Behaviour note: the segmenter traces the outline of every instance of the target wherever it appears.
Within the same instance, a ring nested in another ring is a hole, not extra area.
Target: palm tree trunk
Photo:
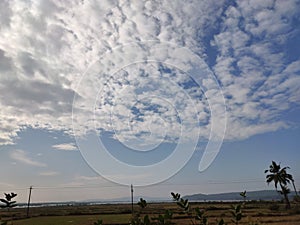
[[[286,193],[284,193],[284,197],[286,202],[286,209],[290,209],[291,207],[290,202]]]
[[[298,196],[298,192],[297,192],[294,181],[292,181],[292,183],[296,196]]]
[[[289,199],[287,194],[283,186],[281,185],[283,184],[280,184],[282,191],[283,194],[285,199],[286,205],[286,209],[290,209],[291,207]]]

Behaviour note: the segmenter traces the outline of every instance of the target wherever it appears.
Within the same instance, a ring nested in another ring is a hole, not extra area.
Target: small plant
[[[208,224],[208,220],[206,216],[205,217],[205,212],[204,210],[200,210],[198,207],[194,209],[195,216],[193,217],[193,211],[190,207],[190,205],[188,199],[185,199],[181,198],[179,193],[176,193],[176,194],[172,192],[171,194],[173,198],[173,202],[174,200],[181,209],[182,209],[183,213],[187,214],[188,216],[192,216],[193,218],[195,220],[191,220],[192,224],[196,224],[196,221],[198,221],[200,225],[206,225]]]
[[[173,198],[174,201],[179,201],[181,195],[178,193],[174,194],[176,193],[171,192],[171,194]]]
[[[221,220],[217,220],[217,225],[226,225],[226,224],[223,218]]]
[[[243,205],[240,204],[232,206],[232,210],[230,211],[233,217],[232,222],[236,224],[237,225],[238,225],[240,220],[241,220],[243,215],[242,214],[242,206]]]
[[[247,195],[245,194],[247,193],[246,190],[245,191],[240,193],[240,196],[243,197],[244,204],[245,204]]]
[[[6,205],[1,205],[0,207],[3,208],[7,208],[9,212],[10,208],[16,207],[17,206],[16,201],[12,201],[13,198],[17,196],[17,194],[12,192],[13,193],[8,194],[10,193],[6,194],[8,193],[3,194],[5,195],[5,199],[0,199],[1,202],[5,204]]]
[[[140,198],[140,202],[139,200],[138,204],[143,210],[147,205],[146,199],[145,201],[143,198]]]
[[[178,202],[177,200],[177,204],[185,213],[189,213],[190,207],[188,200],[189,199],[185,199],[181,198]]]
[[[13,201],[13,197],[14,199],[17,195],[18,194],[12,192],[10,193],[4,193],[5,197],[6,198],[0,199],[0,202],[4,203],[4,205],[0,205],[1,208],[7,208],[8,212],[10,212],[10,209],[15,207],[17,206],[16,201]],[[7,225],[8,223],[8,221],[4,221],[2,222],[1,220],[1,225]],[[11,225],[12,223],[12,217],[11,219]]]
[[[173,223],[171,221],[173,214],[170,210],[166,210],[164,214],[162,215],[158,215],[158,217],[154,218],[150,218],[149,215],[146,215],[142,217],[141,218],[140,214],[145,207],[146,209],[147,204],[146,200],[145,200],[142,198],[139,199],[141,200],[137,203],[140,207],[140,213],[138,213],[131,219],[130,224],[131,225],[149,225],[154,223],[151,223],[151,219],[152,220],[157,222],[154,224],[163,225],[169,225]]]
[[[206,216],[205,215],[205,211],[203,210],[201,210],[197,207],[195,210],[196,215],[195,218],[198,222],[199,220],[200,225],[206,225],[208,224],[208,220]]]
[[[153,220],[156,220],[158,225],[169,225],[173,223],[171,221],[173,214],[170,210],[166,210],[164,215],[159,215],[157,218],[153,218]]]
[[[101,220],[96,221],[98,222],[94,222],[94,225],[102,225],[103,223],[103,221]]]
[[[174,194],[176,193],[171,192],[171,193],[173,200],[174,201],[175,201],[178,206],[183,210],[183,212],[188,214],[190,209],[188,199],[184,199],[180,197],[182,196],[178,193]]]
[[[135,217],[131,219],[130,224],[131,225],[149,225],[151,224],[150,219],[148,215],[146,215],[142,218],[138,215],[135,216]]]
[[[138,213],[131,219],[130,224],[131,225],[149,225],[151,224],[150,219],[148,215],[146,215],[142,218],[140,217],[140,213]],[[146,208],[147,204],[146,200],[145,200],[142,198],[140,198],[140,202],[139,200],[138,205],[139,205],[141,209],[140,212],[145,208]]]

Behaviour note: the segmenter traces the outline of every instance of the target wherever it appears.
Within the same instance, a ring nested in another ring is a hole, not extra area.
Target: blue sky
[[[300,181],[300,141],[299,97],[300,93],[300,2],[296,0],[282,1],[143,1],[139,2],[119,1],[74,1],[69,4],[57,1],[1,1],[0,74],[0,166],[0,191],[14,191],[19,193],[18,201],[26,201],[29,186],[33,186],[33,202],[116,198],[130,195],[128,185],[135,184],[136,195],[168,197],[171,190],[185,194],[200,193],[213,193],[274,188],[266,185],[264,171],[273,160],[290,166],[298,188]],[[199,173],[199,164],[203,171]]]

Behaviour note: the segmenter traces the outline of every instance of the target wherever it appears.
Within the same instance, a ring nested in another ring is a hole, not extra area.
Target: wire
[[[252,178],[254,179],[234,180],[210,180],[204,181],[197,183],[163,183],[155,185],[148,186],[149,189],[149,187],[160,186],[174,186],[178,185],[185,186],[191,186],[212,185],[218,185],[235,184],[260,183],[264,184],[267,182],[263,179],[259,178]],[[127,186],[124,186],[116,184],[92,184],[86,185],[82,184],[84,185],[70,185],[62,186],[64,185],[46,186],[35,186],[33,185],[32,189],[37,190],[43,190],[54,189],[58,190],[63,189],[78,189],[95,188],[100,189],[105,188],[124,187],[124,188]],[[4,189],[0,190],[0,192],[6,191],[10,189],[21,191],[19,190],[29,190],[29,187],[15,187],[17,188],[11,187],[6,188],[8,189]],[[139,187],[137,188],[141,188],[143,187]]]

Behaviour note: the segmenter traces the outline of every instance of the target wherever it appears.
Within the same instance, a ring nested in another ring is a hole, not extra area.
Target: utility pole
[[[29,191],[29,195],[27,207],[27,217],[29,217],[29,211],[30,205],[31,195],[33,187],[31,186],[30,185]]]
[[[134,193],[133,189],[133,185],[131,183],[131,203],[132,213],[132,217],[134,215],[133,206],[133,191]]]

